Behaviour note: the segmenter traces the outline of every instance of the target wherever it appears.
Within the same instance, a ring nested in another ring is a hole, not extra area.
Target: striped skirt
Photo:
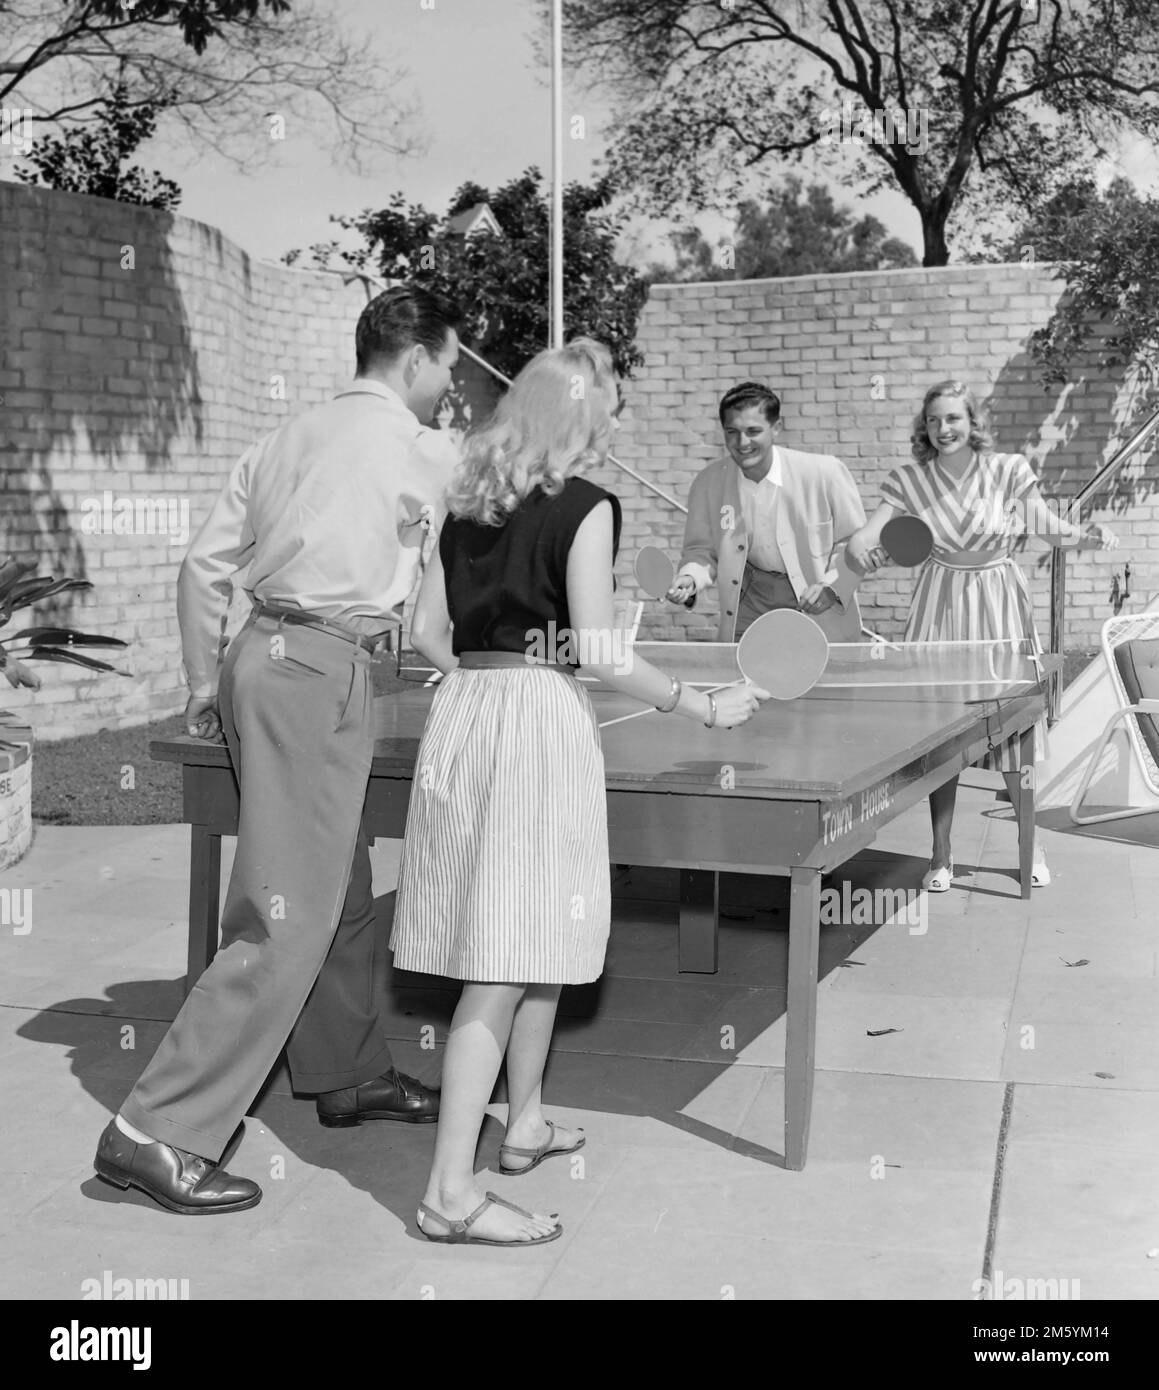
[[[920,573],[911,602],[910,614],[903,641],[968,641],[1021,639],[1032,642],[1035,653],[1043,651],[1034,623],[1032,603],[1024,574],[1016,561],[1008,557],[1000,563],[980,568],[953,567],[930,560]],[[1019,740],[1016,736],[997,746],[974,765],[988,770],[1007,772],[1019,771]],[[1041,757],[1042,729],[1036,725],[1036,743]]]
[[[417,758],[404,843],[391,944],[396,968],[471,981],[575,984],[593,981],[601,975],[610,927],[611,902],[604,765],[596,719],[585,689],[571,676],[532,667],[452,670],[437,690]]]

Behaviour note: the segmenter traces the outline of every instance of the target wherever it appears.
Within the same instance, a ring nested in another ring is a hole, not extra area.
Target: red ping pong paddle
[[[809,616],[793,609],[780,609],[763,614],[745,631],[738,646],[737,661],[742,674],[750,683],[767,690],[774,699],[789,700],[799,698],[812,689],[825,670],[829,653],[828,641],[821,627]]]
[[[882,546],[892,561],[899,566],[914,567],[925,562],[933,550],[933,534],[927,523],[920,518],[912,515],[903,515],[889,519],[882,528],[880,540]]]
[[[652,599],[663,600],[675,581],[675,566],[665,551],[658,547],[649,545],[644,547],[637,553],[634,565],[634,571],[637,582],[642,591]]]

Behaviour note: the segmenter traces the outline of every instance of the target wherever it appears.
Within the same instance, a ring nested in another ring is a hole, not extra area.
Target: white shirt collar
[[[772,487],[783,487],[783,461],[781,452],[775,444],[772,449],[772,454],[770,468],[765,477],[758,482],[754,482],[741,471],[739,480],[741,484],[746,485],[754,490],[767,484]]]

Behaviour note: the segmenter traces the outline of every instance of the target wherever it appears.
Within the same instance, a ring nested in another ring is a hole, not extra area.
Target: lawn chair
[[[1086,825],[1159,812],[1159,613],[1149,612],[1111,618],[1102,629],[1101,648],[1118,708],[1108,722],[1091,756],[1070,808],[1070,818],[1076,825]],[[1148,805],[1097,813],[1083,812],[1082,802],[1092,781],[1100,771],[1100,762],[1120,723],[1125,724],[1128,746],[1137,763],[1142,782],[1151,799]]]

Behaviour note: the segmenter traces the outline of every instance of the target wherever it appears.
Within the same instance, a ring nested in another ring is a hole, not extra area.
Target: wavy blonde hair
[[[487,525],[500,525],[537,486],[550,495],[559,494],[566,480],[605,460],[612,433],[616,381],[609,349],[591,338],[577,338],[561,349],[543,350],[524,367],[485,424],[468,435],[463,459],[455,473],[447,495],[449,513]]]
[[[926,392],[920,409],[914,418],[910,442],[912,455],[917,462],[924,465],[937,457],[937,450],[929,441],[926,416],[930,403],[942,396],[959,397],[965,402],[971,425],[968,441],[974,452],[984,452],[992,449],[994,443],[986,413],[979,404],[974,393],[968,386],[954,379],[947,379],[936,384]]]

